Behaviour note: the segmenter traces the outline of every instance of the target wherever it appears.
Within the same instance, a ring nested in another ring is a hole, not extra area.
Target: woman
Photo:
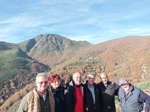
[[[56,74],[54,74],[50,76],[49,81],[51,85],[50,88],[50,92],[51,90],[53,94],[55,99],[55,112],[64,112],[64,87],[59,85],[61,84],[60,80],[60,76]]]

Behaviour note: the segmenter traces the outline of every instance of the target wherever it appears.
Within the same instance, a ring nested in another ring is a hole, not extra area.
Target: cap
[[[127,79],[123,77],[119,79],[119,85],[126,84],[128,83]]]

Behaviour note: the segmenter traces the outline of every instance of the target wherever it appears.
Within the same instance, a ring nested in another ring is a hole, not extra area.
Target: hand
[[[86,107],[86,111],[88,112],[88,107]]]
[[[140,112],[146,112],[144,110]]]

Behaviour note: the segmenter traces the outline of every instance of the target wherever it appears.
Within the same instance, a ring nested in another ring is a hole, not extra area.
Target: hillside
[[[126,37],[109,41],[98,44],[90,47],[85,50],[85,51],[78,54],[76,56],[65,63],[61,65],[57,68],[53,70],[56,71],[62,71],[64,68],[69,71],[72,68],[78,67],[82,71],[80,72],[85,73],[85,69],[84,68],[88,68],[89,66],[89,71],[94,71],[98,73],[99,72],[104,71],[108,73],[114,81],[118,80],[119,77],[126,77],[133,81],[135,83],[144,80],[148,79],[150,76],[150,50],[150,37],[148,36],[145,37],[141,36],[135,36],[130,37]],[[83,70],[81,67],[83,66]]]
[[[90,48],[89,50],[96,51],[102,51],[102,53],[101,53],[95,57],[92,57],[97,60],[102,60],[101,63],[105,63],[105,69],[107,73],[111,73],[109,74],[116,79],[116,77],[127,77],[134,82],[139,82],[139,81],[148,79],[150,76],[150,71],[149,67],[150,59],[150,37],[148,36],[129,36],[131,37],[126,37],[109,41],[107,42],[101,43]]]
[[[21,89],[26,85],[32,82],[29,81],[32,81],[35,77],[35,75],[39,72],[44,72],[51,69],[49,67],[34,60],[30,57],[24,52],[18,48],[17,47],[15,44],[10,44],[5,43],[5,45],[2,41],[2,43],[0,43],[1,48],[0,53],[0,90],[1,88],[0,95],[0,105],[4,103],[8,98],[20,89]]]
[[[54,73],[59,74],[62,78],[62,84],[66,83],[74,72],[79,71],[83,74],[83,82],[85,82],[87,74],[91,71],[97,73],[97,77],[96,82],[100,82],[99,76],[98,76],[100,72],[107,72],[110,78],[110,80],[115,81],[117,84],[120,77],[125,77],[131,82],[139,87],[146,87],[142,89],[148,91],[149,89],[150,65],[150,36],[130,36],[104,42],[100,43],[96,45],[92,45],[86,42],[80,41],[73,41],[55,34],[48,34],[46,35],[40,35],[34,38],[21,43],[17,44],[18,50],[14,52],[20,51],[24,55],[20,55],[26,59],[38,62],[43,63],[49,66],[51,66],[51,70],[47,72],[49,76]],[[12,105],[11,110],[12,108],[16,109],[19,103],[18,102],[24,95],[22,91],[29,91],[33,88],[28,89],[28,84],[26,88],[22,88],[26,86],[21,86],[16,90],[19,92],[14,92],[12,97],[10,97],[2,107],[8,107]],[[14,100],[14,96],[18,96],[19,93],[20,96],[15,99]],[[26,82],[28,82],[28,80],[33,81],[29,77]],[[14,108],[12,104],[16,101]],[[10,50],[4,50],[3,53]],[[35,70],[31,69],[30,73]],[[24,75],[24,79],[28,77]],[[7,104],[11,101],[11,105]],[[19,64],[23,64],[20,61]],[[39,68],[39,65],[35,66]],[[8,82],[4,83],[7,84]]]

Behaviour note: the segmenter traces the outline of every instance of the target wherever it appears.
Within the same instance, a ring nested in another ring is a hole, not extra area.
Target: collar
[[[87,83],[88,88],[94,88],[94,84],[93,86],[91,86]]]
[[[79,87],[83,85],[81,82],[79,85],[76,85],[73,80],[69,82],[69,86],[74,86]]]
[[[106,87],[109,85],[107,84],[103,85]]]
[[[47,92],[46,90],[44,94],[42,94],[39,92],[37,93],[41,96],[43,96],[47,94]]]
[[[45,102],[47,94],[47,89],[44,94],[41,94],[39,91],[38,93],[41,98],[42,96],[42,98]]]
[[[50,89],[53,93],[56,93],[58,91],[51,86]]]
[[[104,85],[101,80],[102,85],[106,87],[107,86],[111,84],[113,82],[110,81],[106,82],[108,83]]]

